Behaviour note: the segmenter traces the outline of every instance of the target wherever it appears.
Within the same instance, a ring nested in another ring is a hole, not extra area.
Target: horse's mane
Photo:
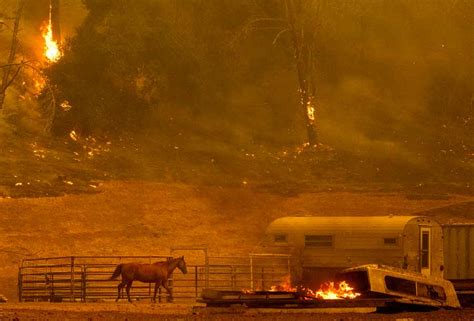
[[[151,264],[156,265],[168,265],[173,262],[175,262],[181,259],[182,258],[176,258],[168,257],[166,261],[158,261]]]

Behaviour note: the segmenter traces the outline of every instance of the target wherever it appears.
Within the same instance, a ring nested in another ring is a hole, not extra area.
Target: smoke
[[[331,25],[320,30],[318,63],[319,95],[319,123],[322,140],[337,148],[363,154],[367,157],[394,159],[416,165],[424,165],[450,157],[464,162],[470,151],[474,150],[473,129],[473,97],[474,92],[473,41],[472,37],[474,9],[473,1],[441,1],[435,2],[389,1],[365,4],[364,9],[349,5],[346,12],[331,20]]]
[[[248,23],[268,7],[270,18],[285,18],[280,1],[209,1],[204,7],[200,1],[185,2],[140,0],[127,2],[95,1],[86,2],[91,10],[74,41],[70,54],[51,69],[51,78],[74,107],[59,123],[67,133],[72,124],[86,131],[142,130],[150,141],[170,145],[174,153],[185,144],[192,150],[202,149],[209,154],[220,152],[231,158],[249,149],[287,150],[306,141],[302,107],[299,103],[298,84],[292,45],[288,33],[282,32],[275,43],[278,26],[259,24],[250,29]],[[474,1],[355,1],[321,0],[305,14],[314,21],[316,92],[317,125],[321,142],[334,148],[366,159],[391,160],[421,168],[447,158],[464,160],[473,150],[473,31]],[[41,55],[42,47],[40,26],[47,19],[49,0],[28,2],[23,20],[21,57],[35,59]],[[21,89],[10,90],[8,105],[17,124],[34,131],[42,128],[38,107],[24,105],[19,99]],[[79,0],[61,0],[62,36],[68,38],[82,21],[86,13]],[[0,60],[7,56],[9,32],[0,31]],[[16,1],[7,0],[0,10],[14,12]],[[4,132],[11,131],[11,126],[3,124]]]
[[[15,130],[14,126],[7,121],[3,115],[0,115],[0,142],[1,142],[5,141],[7,137],[11,137],[15,131]]]
[[[331,146],[347,151],[352,151],[364,156],[373,155],[379,158],[393,158],[404,159],[414,164],[420,161],[415,151],[411,150],[404,141],[400,139],[403,134],[403,127],[414,122],[413,111],[406,105],[394,103],[390,98],[385,96],[371,79],[353,76],[343,78],[337,87],[327,89],[330,96],[320,101],[319,108],[319,127],[321,134],[321,139]]]

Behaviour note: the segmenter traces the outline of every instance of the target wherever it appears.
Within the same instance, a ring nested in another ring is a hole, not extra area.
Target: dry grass
[[[99,187],[100,193],[67,195],[59,197],[0,199],[0,256],[2,264],[0,272],[4,277],[0,281],[1,291],[11,299],[16,297],[16,281],[17,267],[23,257],[36,257],[72,255],[149,255],[168,254],[171,246],[185,246],[208,245],[212,255],[245,255],[256,250],[268,223],[279,217],[291,215],[404,215],[459,203],[465,203],[474,199],[470,196],[452,195],[448,198],[434,199],[413,199],[401,194],[387,193],[309,192],[288,196],[242,188],[199,187],[188,185],[155,183],[140,181],[107,181]],[[450,211],[433,211],[434,217],[443,222],[450,216]],[[467,220],[470,216],[465,213],[461,220]]]

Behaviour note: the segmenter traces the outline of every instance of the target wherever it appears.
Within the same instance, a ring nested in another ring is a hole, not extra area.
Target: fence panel
[[[291,267],[293,263],[291,256],[287,255],[259,254],[252,254],[248,257],[211,257],[209,265],[209,287],[212,288],[234,290],[240,290],[244,289],[251,290],[270,290],[272,286],[278,285],[291,275]]]
[[[89,302],[115,300],[117,293],[118,280],[109,280],[117,264],[131,262],[151,263],[157,261],[166,260],[169,256],[104,256],[100,257],[88,256],[68,257],[33,259],[24,260],[19,270],[18,280],[19,296],[20,302],[31,301],[75,301]],[[195,300],[206,287],[218,289],[239,290],[246,289],[250,290],[269,289],[274,285],[278,284],[291,273],[291,258],[287,256],[253,255],[249,257],[210,257],[205,265],[187,265],[187,275],[177,271],[169,281],[169,286],[172,290],[174,299],[181,301]],[[154,284],[134,282],[131,291],[132,300],[150,300],[154,293]],[[168,296],[165,290],[159,290],[157,298],[160,301]]]

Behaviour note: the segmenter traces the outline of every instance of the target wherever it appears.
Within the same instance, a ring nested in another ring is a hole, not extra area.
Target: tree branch
[[[6,91],[7,89],[13,82],[18,75],[23,65],[24,64],[19,64],[17,69],[11,78],[4,84],[3,88],[1,88],[0,95],[3,95]]]
[[[287,28],[286,28],[282,30],[275,36],[275,37],[272,43],[274,45],[275,45],[279,38],[283,33],[288,32],[291,30]]]

